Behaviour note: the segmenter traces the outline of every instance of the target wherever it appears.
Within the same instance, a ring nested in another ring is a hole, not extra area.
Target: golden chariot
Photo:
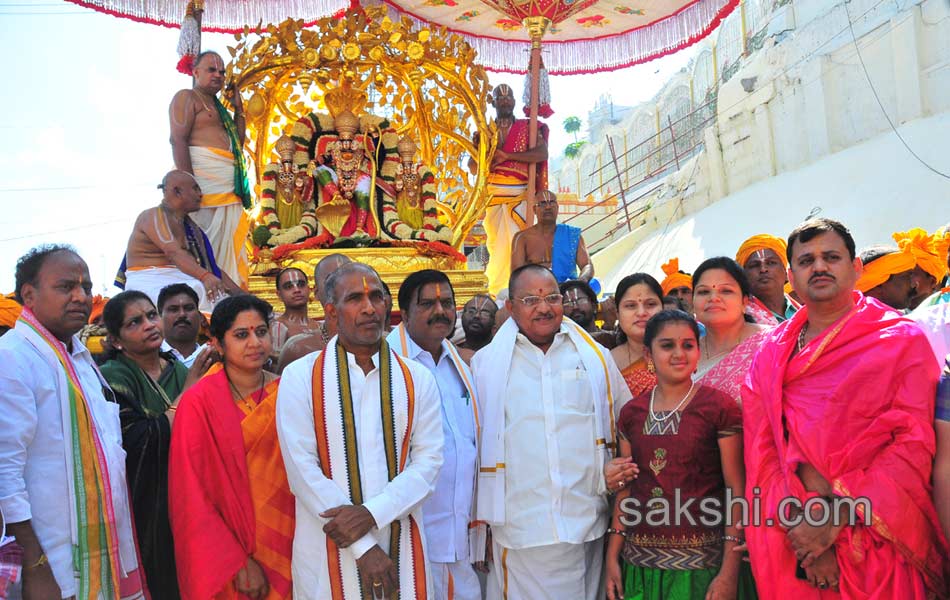
[[[312,276],[314,265],[327,254],[340,253],[375,267],[394,294],[410,272],[432,267],[450,275],[459,305],[487,289],[483,271],[468,270],[462,246],[489,201],[486,193],[487,161],[495,135],[486,115],[490,87],[484,69],[473,64],[475,51],[459,37],[443,30],[422,28],[405,18],[391,21],[382,7],[371,8],[325,19],[305,28],[300,19],[236,33],[226,79],[241,90],[247,121],[246,151],[251,157],[249,171],[256,199],[249,242],[250,291],[282,310],[272,278],[282,267],[299,267]],[[474,156],[480,166],[476,174],[470,174],[462,162],[464,156]],[[312,316],[321,316],[319,303],[311,302]],[[475,130],[483,141],[477,147],[472,141]],[[351,206],[368,206],[366,214]]]

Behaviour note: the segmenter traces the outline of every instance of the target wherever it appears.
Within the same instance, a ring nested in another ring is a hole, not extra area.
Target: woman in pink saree
[[[700,343],[701,357],[694,380],[723,392],[741,404],[740,391],[759,346],[772,328],[746,322],[744,317],[746,306],[750,299],[749,284],[744,271],[732,258],[717,257],[705,260],[696,270],[693,276],[693,306],[697,318],[706,328],[706,334]]]

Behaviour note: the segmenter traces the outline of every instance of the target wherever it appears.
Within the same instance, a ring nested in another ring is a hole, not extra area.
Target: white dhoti
[[[241,199],[234,192],[234,157],[230,152],[217,148],[190,146],[189,150],[194,174],[202,192],[202,208],[191,216],[206,234],[211,242],[216,261],[221,270],[240,286],[246,287],[248,276],[246,242],[250,223],[244,210]]]
[[[208,299],[206,290],[201,281],[186,274],[175,267],[147,267],[127,270],[125,274],[126,279],[125,286],[126,291],[136,290],[145,293],[157,307],[159,293],[165,287],[173,284],[182,283],[186,284],[196,292],[199,298],[199,310],[204,313],[211,314],[215,304]]]
[[[511,251],[514,235],[526,227],[526,217],[527,203],[523,200],[527,185],[503,185],[490,183],[487,188],[493,204],[486,209],[483,225],[486,233],[486,244],[490,257],[486,270],[489,292],[493,295],[507,287],[511,269]]]
[[[472,564],[467,560],[450,563],[429,562],[433,583],[433,592],[431,596],[432,600],[481,600],[483,596],[480,582]]]
[[[602,572],[603,568],[603,537],[589,542],[578,544],[557,544],[516,550],[504,548],[493,541],[493,563],[488,579],[488,600],[598,600],[604,597]]]

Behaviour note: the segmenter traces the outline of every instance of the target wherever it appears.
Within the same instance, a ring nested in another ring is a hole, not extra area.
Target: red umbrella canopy
[[[440,26],[462,35],[477,51],[476,61],[493,71],[525,73],[531,42],[522,19],[533,16],[545,16],[552,22],[544,37],[544,64],[550,74],[574,74],[607,71],[631,66],[675,52],[704,38],[739,4],[739,0],[383,0],[393,8],[425,24]]]
[[[552,22],[544,38],[544,64],[551,74],[591,73],[628,67],[677,51],[705,37],[738,5],[740,0],[383,0],[395,11],[409,16],[427,26],[440,26],[462,35],[478,53],[477,61],[490,70],[521,73],[526,71],[530,40],[522,19],[531,16],[545,16]],[[289,16],[310,23],[358,4],[358,0],[203,0],[202,30],[233,33],[258,24],[280,23]],[[191,0],[66,0],[72,3],[117,16],[159,25],[179,27]]]

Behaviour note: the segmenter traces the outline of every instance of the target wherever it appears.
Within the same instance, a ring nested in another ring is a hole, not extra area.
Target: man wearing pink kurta
[[[760,348],[742,392],[747,473],[747,499],[761,498],[760,523],[746,527],[748,547],[761,598],[808,600],[839,598],[921,599],[946,594],[946,543],[940,532],[930,492],[931,469],[935,450],[933,423],[935,389],[939,374],[925,337],[909,319],[852,289],[862,270],[849,230],[836,221],[818,219],[806,222],[793,231],[788,241],[789,277],[806,306],[769,335]],[[779,510],[783,498],[796,498],[801,504],[813,497],[812,517],[842,498],[867,499],[852,518],[846,505],[834,510],[846,519],[839,525],[779,524],[780,518],[801,515],[801,509]]]

